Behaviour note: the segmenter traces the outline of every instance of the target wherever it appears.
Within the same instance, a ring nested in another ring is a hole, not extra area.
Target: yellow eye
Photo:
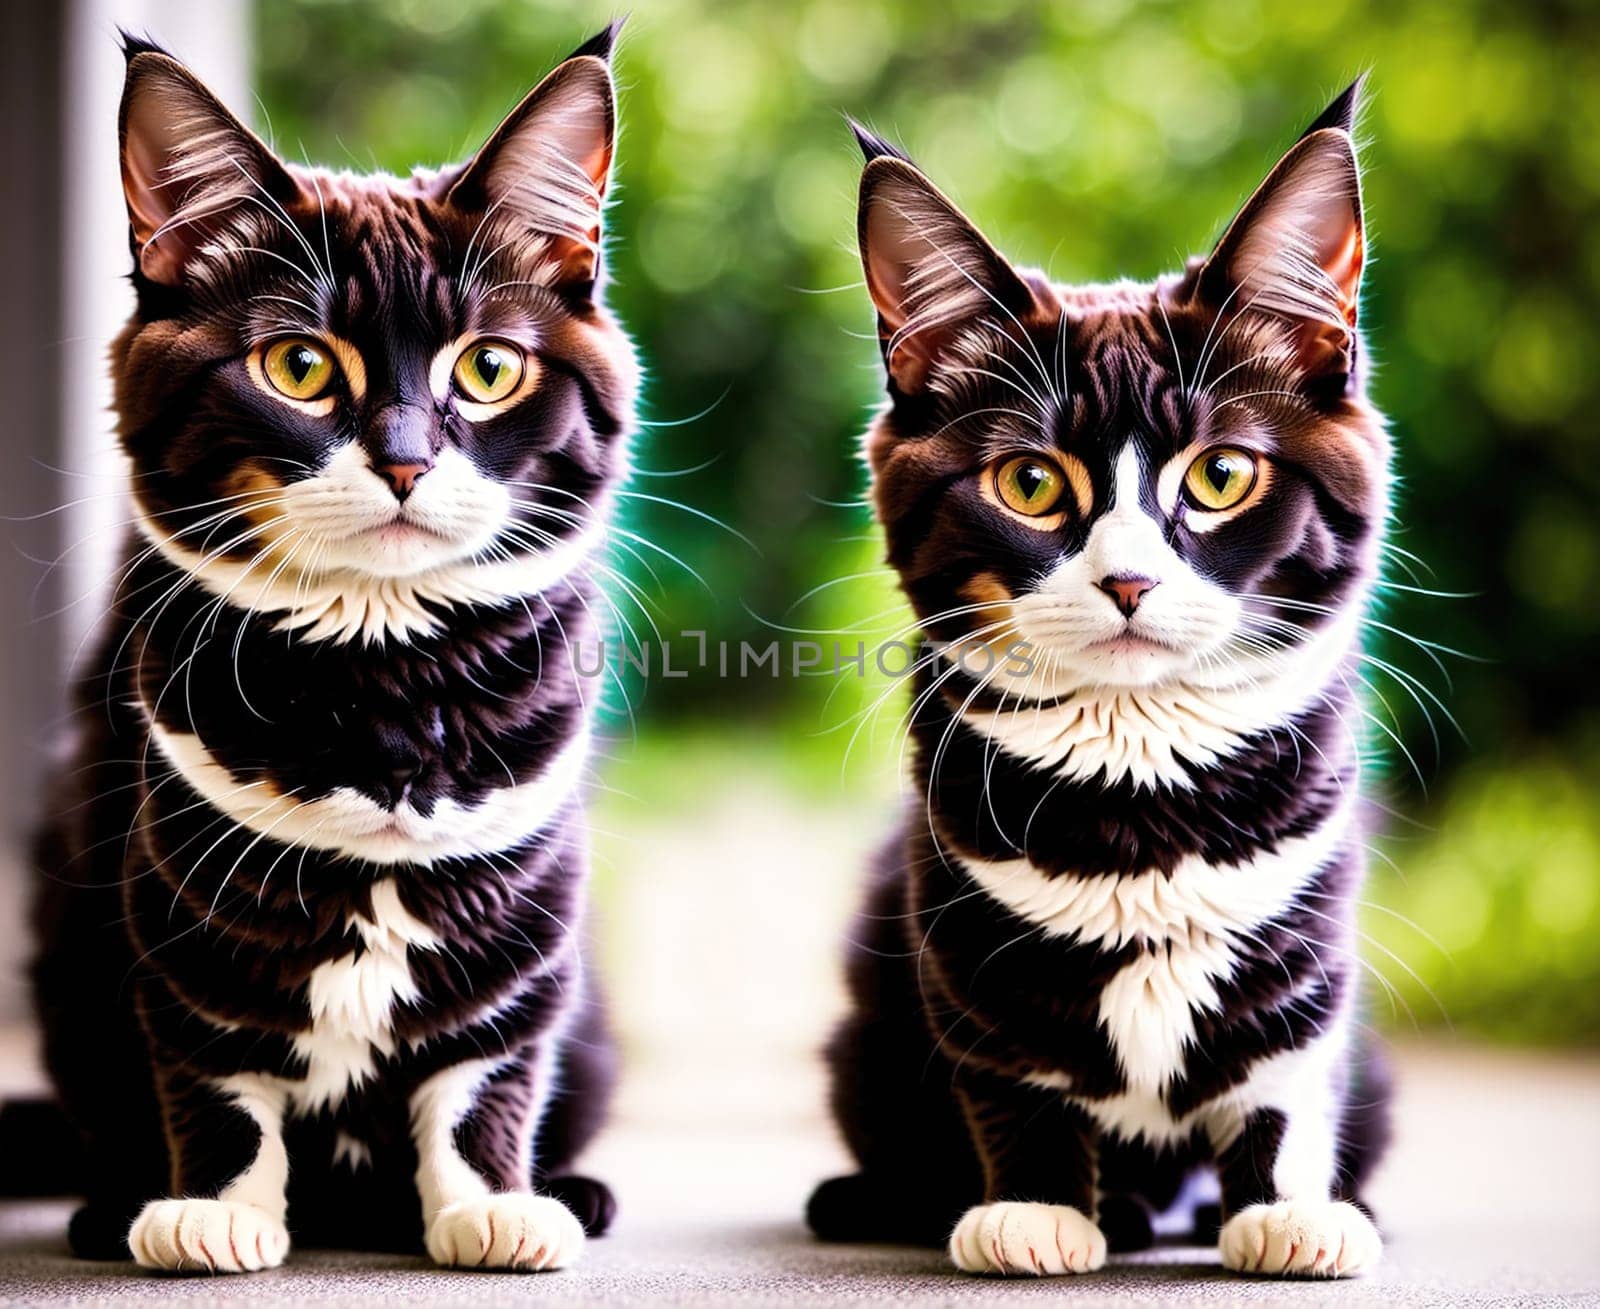
[[[1015,512],[1028,516],[1040,516],[1050,513],[1060,502],[1067,483],[1064,475],[1052,464],[1033,456],[1020,456],[1009,459],[999,466],[995,474],[996,492],[1002,503]]]
[[[482,403],[491,403],[504,399],[514,391],[523,378],[525,367],[524,356],[516,346],[501,341],[486,341],[472,344],[459,357],[453,370],[456,385],[468,399]]]
[[[333,378],[334,368],[331,358],[323,347],[308,338],[291,338],[276,342],[267,347],[262,358],[262,370],[272,387],[288,398],[304,401],[315,399],[326,391]]]
[[[1252,454],[1233,448],[1219,447],[1203,452],[1190,466],[1185,476],[1184,488],[1191,505],[1202,510],[1218,511],[1230,508],[1242,501],[1256,484],[1258,473],[1257,459]]]

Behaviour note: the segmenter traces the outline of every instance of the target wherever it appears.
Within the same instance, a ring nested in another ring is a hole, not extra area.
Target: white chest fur
[[[289,1086],[296,1107],[310,1111],[337,1104],[352,1086],[358,1086],[373,1075],[375,1056],[392,1054],[395,1048],[392,1020],[396,1006],[416,1002],[420,993],[409,966],[408,950],[437,950],[441,945],[437,935],[403,908],[392,880],[376,882],[371,893],[371,918],[351,914],[346,929],[359,938],[363,948],[317,966],[306,985],[311,1029],[295,1038],[295,1047],[308,1063],[306,1078]]]
[[[1048,936],[1057,936],[1110,950],[1138,942],[1145,948],[1114,974],[1101,992],[1098,1019],[1116,1054],[1131,1097],[1148,1103],[1136,1116],[1149,1117],[1163,1087],[1182,1069],[1185,1052],[1195,1038],[1196,1013],[1219,1010],[1218,984],[1232,974],[1240,945],[1247,944],[1257,928],[1289,909],[1338,848],[1347,831],[1349,810],[1341,807],[1314,831],[1279,843],[1276,849],[1233,864],[1210,864],[1196,857],[1183,861],[1169,875],[1153,869],[1140,874],[1048,877],[1027,861],[959,861],[983,891]]]
[[[153,742],[186,782],[219,812],[262,837],[376,864],[418,863],[499,852],[542,831],[578,789],[587,760],[588,732],[577,732],[536,777],[517,784],[498,787],[471,805],[443,797],[426,816],[407,804],[390,811],[351,787],[341,787],[313,800],[280,791],[264,776],[241,782],[195,735],[170,731],[145,710]]]
[[[1320,698],[1352,646],[1360,614],[1352,610],[1304,642],[1268,656],[1230,660],[1214,685],[1196,674],[1181,682],[1136,688],[1054,686],[1030,672],[1022,689],[999,687],[1009,698],[1000,709],[965,708],[963,718],[1002,751],[1071,780],[1126,780],[1143,789],[1192,789],[1191,768],[1206,767],[1235,753],[1249,736],[1288,723]],[[1054,703],[1028,703],[1033,695],[1061,697]]]

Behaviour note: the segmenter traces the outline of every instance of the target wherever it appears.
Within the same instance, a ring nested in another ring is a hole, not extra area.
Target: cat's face
[[[865,132],[860,234],[868,285],[877,306],[892,400],[868,434],[874,503],[906,592],[935,639],[1027,646],[1027,658],[966,663],[1025,683],[1005,690],[1042,697],[1083,688],[1241,685],[1358,615],[1387,501],[1387,439],[1363,396],[1356,308],[1363,248],[1359,186],[1351,137],[1354,87],[1291,150],[1235,221],[1211,257],[1157,283],[1064,288],[1013,268],[913,166]]]
[[[252,589],[304,577],[393,578],[495,569],[506,591],[518,590],[509,572],[552,567],[555,557],[579,552],[619,471],[636,378],[629,344],[597,301],[602,211],[616,122],[605,39],[563,63],[512,113],[470,164],[400,180],[316,171],[283,163],[165,53],[131,49],[122,119],[123,168],[137,268],[138,311],[115,348],[118,411],[142,529],[167,556],[249,604]]]

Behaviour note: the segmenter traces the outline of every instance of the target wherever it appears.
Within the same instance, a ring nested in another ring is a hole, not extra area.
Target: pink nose
[[[424,463],[392,463],[377,466],[375,470],[380,477],[387,482],[396,498],[402,502],[410,495],[417,481],[430,469],[431,465]]]
[[[1146,595],[1158,585],[1157,580],[1139,575],[1109,575],[1096,583],[1097,587],[1111,598],[1125,618],[1131,618]]]

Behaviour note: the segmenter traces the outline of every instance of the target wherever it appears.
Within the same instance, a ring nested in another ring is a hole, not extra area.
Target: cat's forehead
[[[306,254],[315,254],[335,262],[382,263],[392,271],[401,271],[396,261],[408,255],[438,263],[448,256],[454,233],[448,206],[443,201],[448,179],[438,172],[420,170],[405,179],[382,173],[364,174],[297,168],[293,170],[302,198],[292,209],[297,234],[279,229],[279,245],[286,240]],[[313,249],[305,251],[298,237],[308,238]]]
[[[1001,373],[1046,399],[1043,434],[1057,443],[1079,446],[1115,445],[1154,435],[1167,436],[1180,420],[1183,379],[1176,363],[1170,319],[1157,284],[1121,281],[1113,283],[1075,286],[1049,285],[1027,347],[1006,341],[1011,365]]]
[[[481,243],[489,234],[452,208],[446,198],[453,171],[419,170],[408,177],[349,173],[299,167],[292,170],[302,196],[285,215],[293,221],[268,224],[271,243],[254,263],[258,276],[294,289],[290,293],[331,329],[363,340],[380,326],[386,338],[414,335],[429,337],[459,331],[476,308],[470,278],[474,263],[505,258],[505,249]]]

